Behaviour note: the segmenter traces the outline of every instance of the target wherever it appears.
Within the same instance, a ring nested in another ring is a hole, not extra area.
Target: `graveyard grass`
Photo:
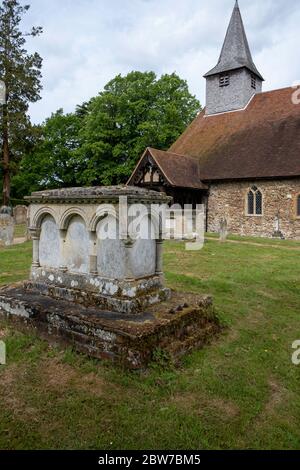
[[[0,338],[7,343],[8,365],[0,367],[0,449],[257,449],[300,449],[300,399],[299,390],[300,368],[291,364],[292,343],[300,337],[300,242],[280,242],[278,248],[269,246],[267,241],[259,246],[237,242],[221,244],[209,239],[200,252],[186,252],[182,243],[167,242],[165,253],[165,272],[168,285],[176,289],[213,295],[216,310],[226,328],[220,337],[209,346],[186,357],[180,367],[161,367],[158,361],[147,371],[140,373],[126,372],[107,363],[100,363],[59,347],[51,347],[34,333],[14,328],[3,319],[0,323]],[[0,285],[27,278],[31,259],[31,243],[0,250]]]

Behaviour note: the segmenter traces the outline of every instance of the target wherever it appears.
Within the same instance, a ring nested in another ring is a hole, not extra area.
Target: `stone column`
[[[135,241],[130,238],[125,239],[127,240],[123,240],[124,245],[125,249],[125,261],[126,279],[124,280],[131,281],[134,279],[134,276],[132,272],[132,257],[131,253],[134,242]]]
[[[163,241],[162,239],[158,239],[157,241],[156,239],[156,275],[161,276],[163,275]]]
[[[40,267],[39,256],[39,250],[40,234],[41,230],[38,228],[31,228],[29,229],[33,243],[33,250],[32,263],[32,267]]]
[[[92,275],[98,275],[97,260],[97,234],[96,230],[95,232],[90,231],[89,234],[89,273]]]
[[[62,229],[59,230],[60,246],[60,254],[59,252],[60,258],[60,263],[59,270],[62,272],[67,272],[68,270],[67,266],[65,265],[64,264],[64,247],[67,231],[68,230]]]

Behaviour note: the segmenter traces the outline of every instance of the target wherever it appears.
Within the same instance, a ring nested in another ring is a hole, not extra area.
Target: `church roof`
[[[201,112],[187,129],[171,147],[169,152],[187,155],[198,161],[201,181],[239,179],[278,178],[300,176],[300,104],[294,104],[292,100],[293,93],[300,94],[293,87],[254,95],[246,109],[242,110],[215,115],[205,115],[205,110]],[[179,172],[177,179],[181,177]]]
[[[206,78],[213,75],[245,67],[258,76],[262,80],[264,80],[254,64],[248,42],[237,0],[231,17],[231,19],[227,31],[225,39],[219,59],[218,64],[205,75]]]
[[[134,184],[135,177],[138,172],[144,165],[144,160],[150,155],[170,186],[176,187],[198,189],[207,189],[207,186],[200,181],[199,164],[195,159],[185,155],[181,155],[173,152],[167,152],[148,147],[141,158],[127,184],[129,185]]]

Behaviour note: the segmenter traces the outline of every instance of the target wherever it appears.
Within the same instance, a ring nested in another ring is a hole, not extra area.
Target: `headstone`
[[[10,215],[10,216],[12,215],[12,211],[11,207],[7,206],[1,206],[0,209],[0,215],[3,214]]]
[[[0,340],[0,366],[2,365],[6,365],[6,346],[4,342]]]
[[[26,224],[27,222],[27,214],[28,210],[27,206],[23,205],[19,205],[15,207],[13,213],[15,221],[15,222],[17,225]]]
[[[273,238],[279,238],[283,239],[285,238],[281,230],[280,229],[280,212],[278,212],[275,217],[274,224],[274,229]]]
[[[14,219],[11,215],[3,213],[1,213],[0,216],[0,245],[8,246],[13,244],[14,234]]]
[[[228,226],[227,221],[225,217],[222,217],[220,221],[220,228],[219,232],[220,238],[219,237],[220,242],[226,242],[226,241],[228,234]]]

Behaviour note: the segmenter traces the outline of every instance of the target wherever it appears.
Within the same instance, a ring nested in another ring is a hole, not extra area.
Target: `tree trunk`
[[[3,107],[3,127],[2,131],[3,145],[2,151],[3,161],[3,205],[8,206],[10,205],[10,156],[9,149],[8,126],[8,120],[7,103]]]

